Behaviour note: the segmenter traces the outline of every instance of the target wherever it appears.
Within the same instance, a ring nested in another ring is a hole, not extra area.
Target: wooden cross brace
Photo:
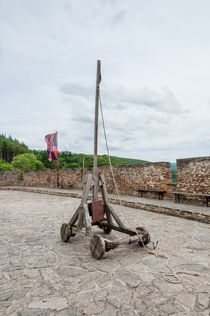
[[[98,176],[98,180],[97,187],[99,187],[101,191],[103,204],[104,217],[100,220],[96,221],[92,221],[90,216],[88,198],[89,200],[89,194],[92,189],[94,191],[95,182],[93,178],[92,174],[87,174],[85,179],[85,183],[82,196],[81,202],[78,208],[68,223],[63,223],[60,231],[61,235],[61,239],[65,242],[69,240],[71,236],[75,236],[75,234],[80,233],[84,227],[87,235],[92,235],[92,226],[96,225],[103,230],[106,234],[110,233],[112,229],[116,230],[123,233],[133,236],[137,235],[139,233],[136,231],[126,227],[122,222],[109,202],[105,180],[103,174],[99,173]],[[150,242],[150,238],[147,229],[145,234],[143,234],[144,240],[145,245]],[[139,229],[145,231],[144,227]],[[138,238],[134,239],[139,241],[139,237],[135,236]],[[96,257],[93,253],[92,251],[92,256]],[[92,205],[94,202],[98,202],[93,200]],[[101,244],[104,244],[102,240]],[[108,249],[106,246],[106,251]]]

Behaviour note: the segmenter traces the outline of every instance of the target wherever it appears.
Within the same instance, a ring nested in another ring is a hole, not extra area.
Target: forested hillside
[[[17,140],[12,138],[11,136],[7,137],[4,135],[0,135],[0,170],[3,171],[15,169],[24,170],[45,168],[49,168],[53,169],[56,168],[56,161],[49,161],[48,158],[47,150],[31,150],[23,143],[21,143]],[[58,153],[59,168],[83,168],[83,163],[85,168],[89,168],[93,167],[93,155],[79,154],[68,151],[62,151]],[[122,158],[114,156],[111,156],[111,162],[113,166],[127,164],[134,164],[146,162],[147,161],[142,160],[127,158]],[[98,155],[98,166],[102,166],[109,165],[109,160],[107,155]],[[37,161],[35,161],[35,154]]]
[[[2,134],[1,136],[0,134],[0,160],[2,159],[9,163],[11,162],[13,157],[19,154],[28,153],[30,152],[29,148],[23,143],[20,143],[17,139],[13,139],[11,136],[7,137],[6,136]]]
[[[60,168],[82,168],[84,163],[85,168],[89,168],[93,167],[93,155],[88,155],[80,153],[80,154],[69,152],[71,151],[64,151],[58,153],[58,157],[59,163]],[[32,152],[36,155],[38,160],[42,161],[42,162],[46,168],[55,168],[56,166],[56,161],[49,162],[48,159],[47,155],[47,151],[41,151],[33,150]],[[134,164],[146,162],[147,161],[134,159],[126,158],[120,158],[115,156],[111,156],[111,162],[113,166],[127,164]],[[99,155],[98,158],[98,166],[102,166],[109,165],[109,160],[107,155]]]

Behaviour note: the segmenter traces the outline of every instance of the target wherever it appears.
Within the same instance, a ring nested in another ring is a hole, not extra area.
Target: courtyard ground
[[[198,272],[201,276],[180,275],[181,284],[167,283],[163,278],[163,272],[169,272],[164,265],[165,260],[154,256],[146,252],[136,244],[121,246],[107,253],[103,259],[97,261],[91,257],[89,249],[89,237],[76,236],[71,238],[68,243],[63,243],[60,239],[60,227],[63,222],[68,222],[80,203],[80,199],[34,193],[0,190],[0,315],[42,316],[47,315],[73,316],[88,315],[134,315],[209,315],[210,271],[209,263],[210,259],[210,225],[175,217],[114,205],[116,211],[129,221],[125,224],[132,227],[144,226],[149,230],[152,240],[159,240],[159,251],[168,254],[171,266],[177,271],[189,271]],[[112,239],[123,235],[113,231],[107,238]],[[99,229],[94,227],[94,232],[103,235]]]

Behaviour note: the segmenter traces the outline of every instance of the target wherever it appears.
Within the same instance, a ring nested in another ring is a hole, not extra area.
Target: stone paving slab
[[[165,260],[149,254],[135,244],[121,246],[107,253],[103,259],[97,261],[91,257],[89,249],[89,237],[75,236],[67,243],[61,242],[59,233],[61,224],[68,221],[80,203],[79,199],[33,193],[6,190],[0,192],[0,315],[38,316],[95,315],[111,316],[132,315],[209,315],[210,281],[210,226],[206,224],[144,211],[139,212],[135,209],[114,205],[116,212],[126,219],[131,227],[144,226],[149,230],[153,240],[158,240],[160,251],[169,254],[171,265],[178,271],[183,270],[200,272],[200,276],[180,275],[182,283],[176,284],[166,283],[161,273],[168,270],[164,266]],[[112,232],[108,238],[113,239],[125,236],[117,232]],[[94,227],[94,232],[104,235],[98,228]]]
[[[210,224],[210,208],[203,206],[189,204],[177,203],[173,200],[164,200],[152,199],[144,198],[136,196],[131,196],[122,195],[120,198],[122,205],[139,209],[143,209],[148,211],[170,215],[175,216],[186,218],[191,220],[195,220],[206,223]],[[10,186],[8,187],[0,186],[0,190],[17,190],[29,192],[34,192],[39,193],[50,194],[70,197],[81,198],[82,194],[82,190],[70,190],[57,188],[39,187]],[[120,204],[119,200],[117,196],[113,194],[109,194],[109,198],[110,202],[116,204]]]

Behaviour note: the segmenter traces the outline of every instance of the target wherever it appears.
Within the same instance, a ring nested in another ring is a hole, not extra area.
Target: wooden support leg
[[[106,208],[110,213],[115,220],[117,224],[121,227],[125,227],[116,213],[112,207],[108,202],[106,205]]]
[[[83,191],[81,203],[80,205],[82,206],[87,202],[89,195],[90,190],[92,183],[92,176],[91,174],[87,174],[85,179],[85,183]]]
[[[76,228],[77,232],[81,231],[84,225],[83,220],[84,211],[83,207],[80,206],[79,211],[78,217],[77,224]]]
[[[92,177],[91,173],[86,175],[85,183],[83,191],[82,199],[79,207],[74,214],[67,225],[67,223],[62,224],[60,232],[61,234],[61,239],[64,241],[68,241],[70,237],[75,235],[75,233],[81,231],[84,226],[85,226],[86,232],[88,234],[92,231],[91,222],[87,205],[87,201],[89,196],[90,189],[92,184]],[[74,227],[76,223],[76,228],[74,228]]]
[[[119,227],[124,228],[126,229],[125,224],[124,226],[122,222],[110,204],[108,200],[108,195],[105,180],[104,175],[100,173],[99,175],[99,179],[101,182],[101,188],[102,196],[104,201],[105,207],[105,211],[107,216],[107,220],[111,227],[112,224],[113,226],[112,217],[113,217],[116,222],[119,226]]]
[[[77,219],[78,219],[79,211],[80,208],[78,208],[72,217],[69,222],[69,225],[72,226],[76,223]]]
[[[113,223],[112,218],[109,207],[107,207],[108,203],[108,195],[105,180],[104,175],[100,173],[99,175],[99,179],[101,183],[100,187],[101,189],[102,196],[104,203],[104,209],[106,216],[107,221],[109,225],[112,225]],[[109,233],[110,233],[112,229],[108,226],[103,228],[104,232],[108,234]]]
[[[84,205],[83,208],[84,213],[83,217],[84,225],[86,230],[86,234],[90,234],[92,232],[91,219],[90,221],[89,211],[87,205]]]
[[[92,256],[96,259],[98,259],[102,258],[105,253],[106,252],[119,246],[120,245],[135,243],[139,243],[140,246],[142,246],[142,240],[144,244],[145,245],[150,239],[149,234],[147,230],[143,228],[139,228],[138,227],[139,231],[138,235],[133,236],[129,238],[120,239],[115,241],[111,241],[107,239],[103,239],[101,236],[97,235],[93,236],[90,241],[90,248]]]

